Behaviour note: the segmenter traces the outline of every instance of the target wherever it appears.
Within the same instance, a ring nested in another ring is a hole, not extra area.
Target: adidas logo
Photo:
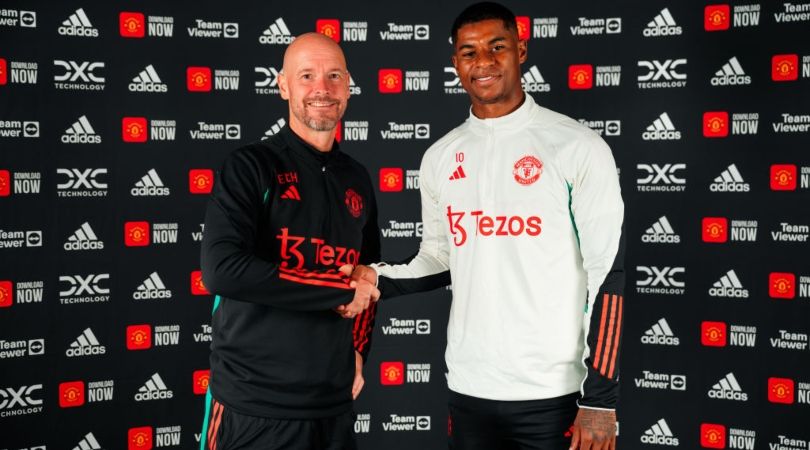
[[[667,113],[664,112],[650,125],[642,135],[643,140],[677,140],[681,139],[681,133],[675,129],[674,125]]]
[[[272,125],[270,129],[267,130],[261,140],[264,140],[274,135],[280,131],[286,124],[286,120],[284,118],[280,118],[276,123]]]
[[[466,175],[462,167],[463,166],[458,166],[458,167],[449,178],[449,180],[456,180],[464,178],[466,178]]]
[[[104,243],[97,236],[87,221],[70,236],[63,246],[66,251],[85,250],[99,250],[104,248]]]
[[[172,298],[172,291],[167,288],[157,272],[152,272],[148,278],[141,283],[133,294],[133,299],[137,300],[154,299],[168,299]]]
[[[290,44],[295,39],[282,18],[278,18],[275,22],[268,26],[268,27],[259,38],[259,42],[262,44]]]
[[[84,438],[78,443],[79,444],[72,449],[74,450],[101,450],[102,448],[94,436],[92,432],[91,432],[84,436]]]
[[[70,357],[74,357],[94,355],[102,355],[106,353],[106,347],[100,344],[100,343],[90,328],[86,328],[70,345],[66,352],[66,356]]]
[[[679,346],[679,338],[675,337],[670,327],[665,318],[660,318],[651,328],[647,330],[641,338],[641,343],[646,344],[662,345]]]
[[[650,21],[642,32],[643,36],[648,37],[679,35],[682,34],[682,28],[677,25],[668,8],[665,8]]]
[[[749,192],[750,188],[749,184],[745,182],[735,164],[731,164],[719,176],[715,178],[713,182],[710,186],[710,191],[715,192]]]
[[[154,168],[148,171],[140,180],[136,182],[134,187],[130,191],[132,196],[170,196],[170,189],[165,186]]]
[[[350,82],[349,87],[351,96],[352,95],[360,95],[362,92],[361,88],[355,84],[354,78],[350,76]]]
[[[646,231],[641,237],[642,242],[647,243],[680,243],[680,236],[675,233],[671,225],[666,217],[662,216],[649,228]]]
[[[730,372],[717,383],[713,385],[712,389],[708,391],[708,397],[716,399],[723,399],[741,401],[748,401],[748,395],[743,392],[734,374]]]
[[[730,59],[721,69],[717,71],[710,81],[712,86],[737,85],[746,85],[751,84],[751,80],[750,76],[746,75],[735,55]]]
[[[163,83],[152,65],[150,64],[135,77],[132,80],[128,87],[129,91],[134,92],[167,92],[167,85]]]
[[[744,289],[734,270],[730,270],[715,283],[713,285],[709,290],[709,294],[713,297],[740,298],[748,298],[749,296],[748,290]]]
[[[82,8],[79,8],[65,20],[61,24],[58,29],[58,33],[61,35],[87,37],[98,37],[99,33],[98,31],[92,24]]]
[[[83,115],[69,128],[65,130],[65,132],[61,137],[61,142],[74,144],[78,143],[85,144],[97,144],[101,143],[101,137],[97,134],[85,115]]]
[[[173,398],[173,391],[169,390],[158,373],[157,372],[151,376],[135,395],[135,401],[144,401],[164,399],[169,399]]]
[[[550,85],[545,81],[536,65],[534,65],[522,76],[522,83],[524,91],[529,92],[546,92],[550,91]]]
[[[291,185],[281,196],[282,199],[296,200],[299,201],[301,200],[300,195],[295,185]]]
[[[641,437],[641,442],[647,444],[653,444],[673,446],[679,446],[679,441],[674,436],[666,421],[662,418],[645,432]]]

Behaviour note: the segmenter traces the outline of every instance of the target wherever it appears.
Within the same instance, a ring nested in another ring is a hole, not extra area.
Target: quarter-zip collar
[[[531,95],[524,93],[524,101],[516,110],[506,115],[496,118],[480,119],[474,115],[471,107],[468,121],[471,130],[480,134],[517,129],[522,129],[528,123],[536,105]]]
[[[293,151],[293,153],[308,163],[322,168],[329,165],[339,157],[340,151],[339,144],[335,141],[331,150],[327,152],[322,152],[310,145],[300,137],[287,125],[278,132],[287,144]]]

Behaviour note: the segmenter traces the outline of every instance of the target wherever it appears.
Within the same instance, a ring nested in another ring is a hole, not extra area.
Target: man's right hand
[[[351,274],[352,282],[358,283],[364,281],[376,287],[377,283],[377,272],[372,268],[368,266],[362,265],[358,265]]]
[[[372,269],[366,266],[359,266],[353,270],[352,265],[344,265],[339,269],[342,273],[352,276],[351,287],[355,288],[355,294],[352,302],[345,305],[338,306],[335,311],[344,318],[351,319],[366,310],[373,301],[377,301],[380,296],[380,292],[376,287],[376,272]],[[369,276],[373,276],[373,282],[366,281]],[[355,277],[359,268],[360,273]],[[371,271],[370,275],[365,271]]]

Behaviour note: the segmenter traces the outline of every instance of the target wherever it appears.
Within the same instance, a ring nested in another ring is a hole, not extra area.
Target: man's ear
[[[287,80],[286,73],[282,70],[278,76],[278,84],[280,92],[282,99],[286,100],[290,99]]]
[[[520,64],[522,64],[527,61],[528,41],[526,40],[519,40],[518,43],[519,60]]]

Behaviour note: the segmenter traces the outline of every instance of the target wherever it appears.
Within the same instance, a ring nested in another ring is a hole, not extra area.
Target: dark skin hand
[[[615,450],[616,446],[616,420],[615,411],[580,408],[572,427],[572,438],[570,450]]]

